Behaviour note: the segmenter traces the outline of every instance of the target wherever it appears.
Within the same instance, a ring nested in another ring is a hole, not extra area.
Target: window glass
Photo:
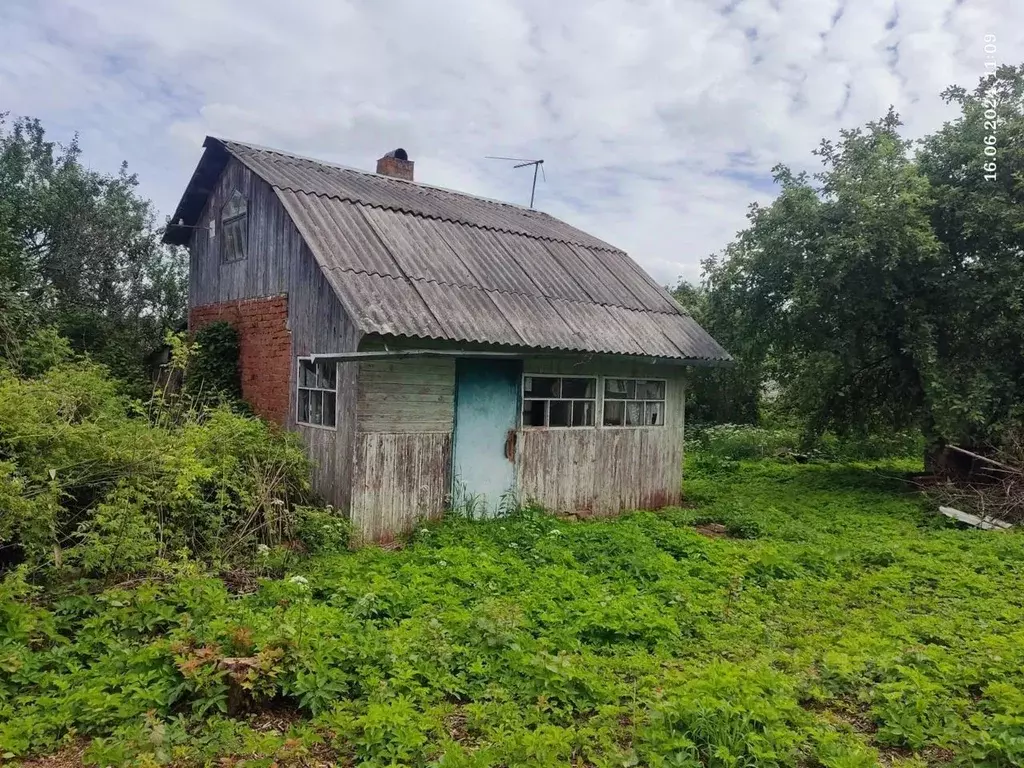
[[[635,391],[635,381],[624,379],[605,379],[605,395],[606,399],[633,399]]]
[[[530,398],[548,398],[559,397],[559,387],[560,379],[556,377],[531,377],[529,376],[524,378],[524,396]]]
[[[246,257],[247,247],[247,204],[243,195],[236,190],[221,208],[221,259],[225,262],[235,261]]]
[[[296,421],[303,424],[335,428],[337,408],[337,363],[314,363],[308,358],[299,358],[297,368]]]
[[[566,427],[570,425],[570,415],[571,401],[561,400],[552,400],[549,404],[549,417],[548,426],[555,427]]]
[[[624,421],[625,403],[621,401],[610,401],[606,400],[604,404],[604,426],[624,426]]]
[[[590,399],[595,397],[596,383],[594,379],[590,378],[563,378],[561,381],[561,397],[566,398],[586,398]]]
[[[665,426],[665,401],[666,383],[662,380],[605,378],[604,393],[603,426],[615,427]]]
[[[588,401],[574,401],[572,404],[572,422],[571,426],[580,427],[594,426],[594,402]]]
[[[523,396],[522,427],[551,427],[556,428],[591,427],[595,426],[595,415],[597,400],[597,377],[568,377],[528,375],[523,377]]]
[[[523,403],[523,426],[527,426],[540,427],[545,426],[545,419],[546,401],[542,400],[530,400]]]

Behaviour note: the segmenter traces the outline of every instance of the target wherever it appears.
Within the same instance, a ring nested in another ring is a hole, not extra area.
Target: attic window
[[[570,377],[527,375],[523,377],[523,398],[522,423],[524,427],[593,427],[595,423],[597,388],[597,379],[593,377]]]
[[[331,428],[336,428],[337,389],[337,363],[314,362],[309,358],[299,358],[297,376],[296,421],[301,424]]]
[[[246,258],[247,253],[247,200],[238,190],[234,190],[228,200],[221,209],[221,262],[231,262]]]

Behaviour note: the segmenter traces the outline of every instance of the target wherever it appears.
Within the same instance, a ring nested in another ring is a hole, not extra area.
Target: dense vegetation
[[[224,582],[185,568],[160,579],[78,594],[40,595],[15,572],[4,580],[0,614],[0,749],[13,753],[57,748],[67,737],[96,736],[83,753],[90,764],[201,763],[223,755],[261,765],[324,761],[417,765],[780,766],[962,765],[1007,766],[1024,762],[1024,600],[1018,587],[1024,572],[1024,538],[962,529],[924,508],[898,477],[914,464],[860,466],[779,464],[771,461],[695,471],[686,486],[697,507],[600,522],[570,523],[527,511],[485,524],[454,519],[419,531],[404,550],[325,553],[297,562],[282,578],[266,578],[252,594],[233,595]],[[226,717],[232,686],[223,658],[250,657],[238,677],[255,714]]]
[[[31,372],[36,366],[38,350],[24,345],[38,327],[52,327],[79,352],[87,352],[130,385],[137,394],[148,394],[147,356],[161,345],[166,330],[180,326],[184,318],[186,281],[183,255],[160,245],[151,204],[137,195],[138,180],[123,167],[115,175],[99,173],[82,165],[77,138],[64,147],[47,140],[39,120],[19,119],[9,122],[6,114],[0,111],[0,360],[6,359]]]
[[[972,92],[950,87],[943,96],[960,107],[961,115],[916,145],[901,136],[899,119],[893,112],[863,128],[843,131],[838,141],[824,140],[816,153],[823,170],[812,177],[780,166],[774,170],[781,192],[772,205],[751,207],[748,226],[723,253],[707,261],[703,290],[683,285],[676,294],[741,361],[736,370],[697,382],[698,415],[717,421],[757,421],[756,400],[770,380],[784,407],[810,436],[830,429],[844,434],[919,429],[929,441],[979,445],[998,441],[1024,418],[1024,239],[1024,67],[1005,66]],[[994,179],[985,177],[994,166],[985,136],[998,136]]]

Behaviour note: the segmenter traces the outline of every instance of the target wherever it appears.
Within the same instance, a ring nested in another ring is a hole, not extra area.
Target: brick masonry
[[[291,333],[288,327],[288,310],[287,295],[266,298],[238,300],[194,307],[189,310],[189,331],[194,332],[211,322],[226,321],[238,332],[240,345],[240,372],[243,397],[258,415],[282,426],[286,425],[289,404],[292,349]]]

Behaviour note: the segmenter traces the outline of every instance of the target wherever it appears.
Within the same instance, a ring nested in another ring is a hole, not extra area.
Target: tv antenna
[[[546,182],[546,175],[543,168],[544,160],[540,159],[534,160],[501,156],[486,156],[486,159],[491,159],[516,162],[517,164],[512,167],[516,169],[533,165],[534,168],[530,202],[529,208],[533,209],[536,189],[538,169],[541,171],[542,180]]]

